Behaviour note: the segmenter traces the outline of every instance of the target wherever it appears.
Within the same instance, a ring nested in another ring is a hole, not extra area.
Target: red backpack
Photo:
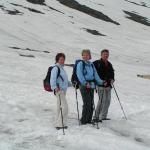
[[[46,76],[44,80],[43,79],[43,84],[45,91],[52,92],[54,91],[51,89],[50,80],[51,76],[51,72],[54,67],[57,67],[58,69],[57,80],[59,76],[60,77],[61,77],[62,81],[64,79],[60,76],[60,68],[57,66],[50,66],[48,69],[47,75]]]

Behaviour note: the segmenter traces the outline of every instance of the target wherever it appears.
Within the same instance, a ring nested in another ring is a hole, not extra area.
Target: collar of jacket
[[[64,65],[57,63],[56,64],[58,67],[63,68],[64,66]]]
[[[92,63],[92,62],[88,60],[89,61],[83,60],[84,61],[86,65],[91,65]]]
[[[99,61],[102,62],[103,66],[104,65],[110,66],[110,62],[108,60],[106,61],[107,62],[103,61],[102,57]]]

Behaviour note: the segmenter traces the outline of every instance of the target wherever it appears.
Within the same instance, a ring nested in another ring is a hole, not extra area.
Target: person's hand
[[[104,81],[104,87],[107,87],[108,83],[107,81]]]
[[[87,89],[90,89],[91,87],[89,83],[87,83],[86,86]]]
[[[116,81],[113,79],[111,79],[110,82],[112,84]]]
[[[60,88],[56,88],[55,91],[57,94],[60,90]]]

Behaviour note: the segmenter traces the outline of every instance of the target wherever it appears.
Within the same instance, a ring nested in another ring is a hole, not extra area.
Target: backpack
[[[73,68],[73,73],[72,74],[71,81],[73,85],[73,88],[74,86],[77,90],[79,88],[80,82],[78,78],[76,73],[77,69],[77,67],[78,63],[82,61],[83,63],[83,71],[85,68],[85,62],[82,60],[76,60]]]
[[[62,81],[64,79],[60,76],[60,68],[57,66],[50,66],[48,69],[47,75],[46,76],[44,80],[43,79],[43,84],[45,91],[52,92],[54,91],[51,89],[50,80],[51,76],[51,72],[54,67],[57,67],[58,69],[57,80],[59,76],[60,77],[61,77]]]

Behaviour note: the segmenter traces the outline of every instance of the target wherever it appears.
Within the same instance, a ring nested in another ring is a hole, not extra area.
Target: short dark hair
[[[104,48],[101,52],[101,56],[104,52],[109,53],[109,50],[105,49]]]
[[[66,57],[64,53],[57,53],[56,57],[55,58],[56,64],[58,62],[61,57],[63,57],[65,60]]]

